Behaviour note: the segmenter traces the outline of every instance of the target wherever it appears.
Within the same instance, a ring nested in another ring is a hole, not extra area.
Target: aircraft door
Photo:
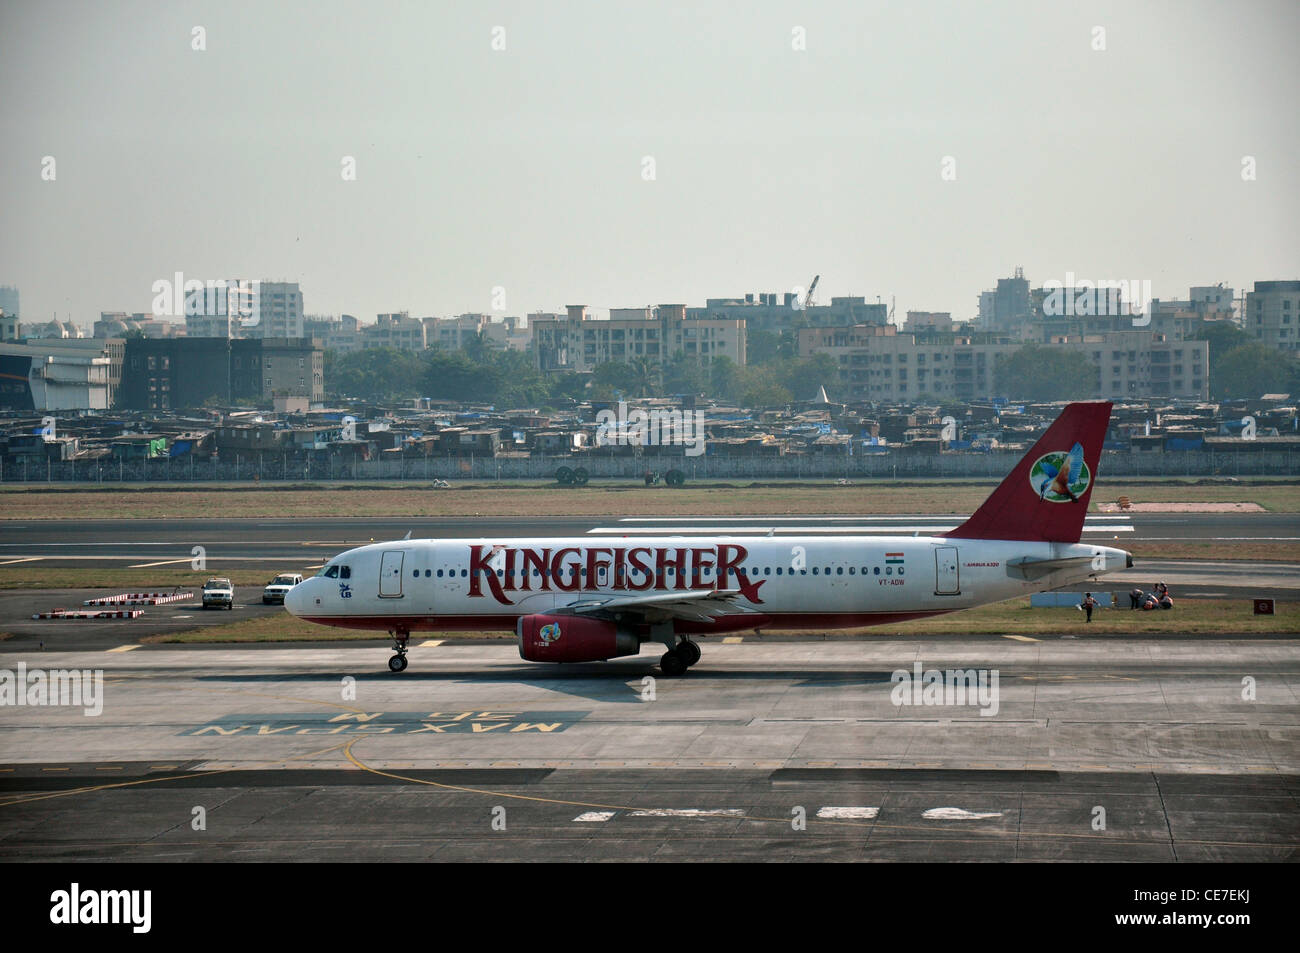
[[[403,597],[402,586],[402,579],[404,556],[404,551],[387,551],[382,554],[380,572],[380,581],[379,594],[380,598],[399,598]]]
[[[958,562],[958,547],[945,547],[935,548],[936,572],[936,578],[935,595],[960,594]]]

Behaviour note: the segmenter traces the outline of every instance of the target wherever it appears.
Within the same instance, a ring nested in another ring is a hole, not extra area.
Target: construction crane
[[[814,304],[814,293],[820,278],[819,273],[813,279],[805,295],[803,306],[803,310],[809,310]]]

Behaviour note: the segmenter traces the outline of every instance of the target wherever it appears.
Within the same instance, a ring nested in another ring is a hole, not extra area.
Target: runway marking
[[[673,817],[696,818],[721,817],[744,817],[746,812],[742,809],[637,809],[628,811],[628,816],[637,817]]]
[[[191,561],[191,557],[182,557],[184,558],[133,565],[127,568],[150,568],[167,565],[171,565],[179,563],[187,563]]]
[[[239,769],[233,768],[207,770],[193,773],[152,778],[145,778],[130,781],[87,786],[70,790],[39,795],[21,796],[0,802],[0,807],[74,795],[172,780],[188,779],[232,772]],[[297,756],[267,762],[263,764],[283,764],[293,761],[301,760],[336,750],[345,745],[337,744],[329,747]],[[174,766],[165,766],[171,770]]]
[[[736,636],[731,636],[722,638],[722,644],[739,644],[744,641],[744,637]]]
[[[46,557],[36,556],[27,557],[5,560],[7,561],[0,562],[0,566],[11,565],[41,560]]]
[[[761,535],[770,531],[780,535],[848,535],[922,533],[939,535],[956,529],[959,524],[922,524],[887,525],[871,524],[832,526],[781,526],[771,527],[759,524],[706,525],[696,526],[649,526],[636,528],[636,535],[654,536],[673,535]],[[1082,526],[1083,533],[1133,533],[1135,528],[1129,525],[1099,526]],[[595,527],[587,531],[588,535],[629,535],[627,527]]]
[[[127,644],[116,647],[105,651],[112,653],[122,653],[131,651],[139,648],[141,646],[137,643],[132,644]]]
[[[1025,642],[1039,642],[1040,640],[1035,638],[1019,635],[1004,635],[1003,638]]]
[[[358,739],[354,738],[342,746],[344,756],[354,767],[375,775],[440,789],[514,800],[615,811],[631,811],[637,809],[622,805],[611,805],[544,797],[454,785],[382,771],[361,761],[353,754],[352,749]],[[934,830],[933,825],[882,825],[875,819],[870,824],[851,820],[821,819],[823,825],[877,830],[921,832],[929,836]],[[1272,846],[1295,847],[1300,845],[1292,843],[1273,844],[1258,842],[1211,841],[1184,839],[1179,842],[1185,845],[1249,847]],[[969,843],[986,842],[989,837],[1007,839],[1020,837],[1020,831],[990,828],[970,830],[979,836]],[[1096,840],[1096,833],[1048,833],[1035,834],[1038,839],[1077,840]],[[747,820],[785,825],[790,824],[790,817],[765,817],[750,815]],[[1150,840],[1134,838],[1126,839],[1118,837],[1107,842],[1135,845],[1150,845]]]
[[[973,820],[997,818],[1002,816],[1002,812],[972,812],[964,809],[952,807],[933,808],[923,812],[922,817],[927,819],[948,820]]]
[[[444,640],[440,639],[429,639],[431,640],[426,640],[420,643],[418,647],[436,647],[443,644]]]
[[[868,807],[828,806],[818,809],[816,816],[823,819],[834,819],[838,818],[853,819],[873,819],[879,815],[880,807]]]
[[[587,823],[594,822],[605,822],[614,817],[617,812],[613,811],[589,811],[581,814],[573,819],[573,822]]]

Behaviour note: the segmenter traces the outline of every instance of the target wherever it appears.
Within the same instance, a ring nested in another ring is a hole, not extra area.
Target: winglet
[[[946,535],[952,538],[997,539],[1077,543],[1080,537],[1112,408],[1110,401],[1071,403],[976,512],[959,527]],[[1076,481],[1071,483],[1069,495],[1051,489],[1051,482],[1058,471],[1069,464],[1070,451],[1077,442],[1083,449],[1083,466]]]

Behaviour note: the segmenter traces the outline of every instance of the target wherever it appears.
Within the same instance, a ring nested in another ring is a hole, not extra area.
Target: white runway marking
[[[675,535],[761,535],[773,530],[779,535],[830,535],[923,533],[940,535],[956,529],[959,524],[903,524],[885,525],[873,524],[822,526],[772,526],[761,524],[698,525],[684,526],[642,526],[635,529],[634,534],[646,536]],[[1136,529],[1130,525],[1115,525],[1093,526],[1085,525],[1081,531],[1085,533],[1133,533]],[[627,527],[597,527],[586,531],[591,535],[632,535]]]
[[[573,818],[573,822],[605,822],[611,819],[615,815],[616,811],[590,811]]]
[[[953,820],[966,820],[987,819],[1001,817],[1002,812],[972,812],[964,809],[952,807],[932,808],[922,813],[922,817],[926,819]]]
[[[691,818],[704,817],[742,817],[746,815],[743,809],[645,809],[628,812],[629,816],[638,817],[687,817]]]
[[[816,817],[826,819],[873,819],[878,816],[880,807],[872,807],[826,806],[818,809]]]

